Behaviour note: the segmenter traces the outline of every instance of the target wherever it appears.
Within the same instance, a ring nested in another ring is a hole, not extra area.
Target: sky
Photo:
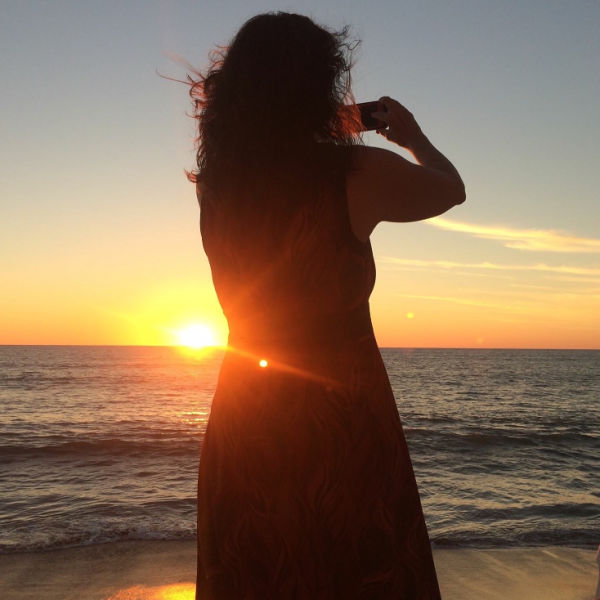
[[[371,239],[377,266],[377,281],[370,308],[379,346],[422,347],[600,348],[600,190],[598,100],[600,96],[600,3],[595,1],[402,1],[326,0],[299,2],[132,0],[121,2],[4,0],[0,25],[0,140],[0,263],[3,276],[0,295],[0,344],[172,344],[193,324],[209,328],[220,344],[226,341],[227,327],[213,290],[209,266],[200,244],[198,203],[183,170],[194,168],[194,123],[186,87],[157,76],[186,77],[179,56],[202,70],[214,45],[226,45],[246,19],[262,11],[283,10],[302,13],[333,29],[348,25],[360,45],[354,57],[353,92],[358,102],[389,95],[410,108],[429,139],[456,165],[466,185],[467,201],[438,218],[411,224],[380,223]],[[407,154],[375,134],[366,134],[365,142]]]

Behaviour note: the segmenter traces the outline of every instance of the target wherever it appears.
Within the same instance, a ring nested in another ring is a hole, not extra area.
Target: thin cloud
[[[398,297],[450,303],[475,307],[479,307],[515,311],[528,310],[528,307],[523,305],[518,305],[514,303],[510,304],[505,304],[493,303],[475,299],[469,298],[449,296],[427,295],[400,293]]]
[[[569,266],[565,265],[557,266],[547,265],[543,263],[524,265],[519,265],[501,264],[488,262],[468,263],[464,263],[452,261],[438,260],[407,259],[385,256],[378,259],[385,264],[394,265],[401,267],[412,268],[439,269],[452,270],[456,269],[471,270],[514,271],[536,272],[555,273],[569,275],[594,276],[600,276],[600,268],[583,267]]]
[[[505,247],[522,250],[535,251],[573,253],[600,253],[600,239],[579,237],[555,230],[533,229],[518,229],[501,226],[489,226],[466,223],[449,220],[441,217],[435,217],[425,222],[443,230],[466,233],[479,238],[495,240],[503,242]]]
[[[555,281],[559,281],[571,283],[590,283],[595,284],[600,283],[598,279],[593,277],[563,276],[554,276],[551,278]]]

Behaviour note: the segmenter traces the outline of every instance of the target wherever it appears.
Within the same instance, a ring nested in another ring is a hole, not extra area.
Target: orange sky
[[[389,94],[406,104],[434,144],[456,165],[466,183],[467,201],[439,218],[415,224],[380,224],[371,238],[378,271],[371,307],[377,339],[381,346],[429,347],[600,348],[600,255],[597,150],[600,128],[597,112],[600,80],[595,76],[600,45],[597,29],[600,7],[595,3],[514,3],[496,11],[438,2],[434,19],[429,4],[385,2],[385,18],[364,3],[310,2],[299,8],[330,27],[353,26],[353,34],[362,40],[353,74],[353,93],[359,102]],[[0,22],[5,64],[0,102],[4,143],[0,147],[0,264],[3,270],[0,297],[0,344],[177,344],[178,332],[195,323],[211,327],[222,344],[227,333],[201,246],[194,190],[183,174],[194,165],[194,128],[186,86],[159,78],[155,71],[183,79],[182,67],[167,57],[182,56],[202,69],[214,44],[226,44],[239,25],[256,11],[249,4],[99,3],[92,12],[87,3],[21,3],[7,5]],[[366,134],[366,143],[395,149],[378,135]]]
[[[453,269],[442,269],[432,273],[428,266],[396,265],[388,258],[379,258],[378,279],[371,303],[372,316],[378,341],[381,346],[425,347],[467,347],[594,348],[598,346],[598,305],[597,298],[567,291],[563,287],[553,288],[551,280],[539,286],[534,283],[519,283],[518,277],[501,274],[497,280],[478,273],[455,273]],[[208,267],[204,264],[195,277],[173,278],[164,273],[153,282],[145,272],[133,278],[129,272],[119,273],[115,264],[110,278],[97,282],[95,272],[88,272],[89,281],[83,280],[84,274],[55,286],[51,279],[22,282],[22,295],[11,303],[4,301],[0,319],[3,343],[36,344],[117,344],[168,345],[178,343],[178,334],[190,325],[203,324],[212,329],[218,342],[226,343],[227,328],[210,282]],[[199,263],[205,262],[198,252],[193,259]]]

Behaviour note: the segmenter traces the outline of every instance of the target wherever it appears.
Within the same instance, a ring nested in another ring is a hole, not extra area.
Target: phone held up
[[[385,107],[379,101],[373,101],[371,102],[358,103],[357,106],[360,112],[360,117],[364,131],[371,131],[379,129],[384,129],[388,126],[385,122],[377,119],[372,116],[372,112],[385,111]]]

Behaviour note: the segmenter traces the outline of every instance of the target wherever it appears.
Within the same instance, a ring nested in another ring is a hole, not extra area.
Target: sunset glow
[[[371,237],[378,279],[369,305],[378,345],[388,347],[598,348],[600,335],[600,244],[595,145],[600,133],[595,101],[600,94],[600,80],[589,75],[597,70],[598,3],[579,3],[573,11],[561,3],[512,3],[500,11],[459,9],[451,3],[436,3],[433,19],[425,3],[386,3],[386,22],[403,24],[403,34],[374,17],[365,3],[348,3],[341,12],[332,3],[308,2],[301,11],[334,28],[361,24],[353,35],[364,40],[352,76],[354,98],[361,103],[387,94],[406,104],[433,143],[458,168],[467,188],[467,201],[448,212],[423,222],[378,224]],[[202,248],[197,198],[183,171],[194,169],[198,121],[191,118],[188,87],[160,77],[154,71],[185,82],[186,61],[201,71],[208,67],[211,44],[227,44],[234,28],[254,13],[245,3],[208,3],[120,3],[101,3],[90,13],[86,3],[13,3],[2,13],[3,41],[12,51],[0,105],[6,120],[2,178],[1,233],[3,289],[0,298],[0,344],[174,346],[187,353],[202,355],[211,347],[226,347],[229,327],[213,287],[211,268]],[[380,135],[365,132],[364,143],[413,157]],[[97,81],[87,68],[92,63],[96,73],[111,73],[111,87],[98,104]],[[38,89],[61,90],[40,99],[29,91],[32,76]],[[45,159],[35,164],[35,177],[30,177],[32,149]],[[100,163],[103,176],[91,178]],[[100,110],[90,119],[90,105]]]
[[[215,333],[210,327],[200,324],[192,324],[176,332],[178,345],[194,349],[200,349],[218,345]]]
[[[193,600],[195,593],[195,583],[181,583],[159,586],[154,586],[138,585],[121,589],[106,600]]]

